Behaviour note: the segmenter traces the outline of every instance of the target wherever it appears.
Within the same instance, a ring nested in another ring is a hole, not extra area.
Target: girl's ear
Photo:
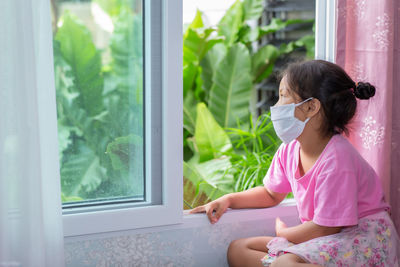
[[[314,98],[309,101],[308,102],[307,108],[306,113],[307,111],[307,117],[311,118],[319,112],[321,108],[321,102],[316,98]]]

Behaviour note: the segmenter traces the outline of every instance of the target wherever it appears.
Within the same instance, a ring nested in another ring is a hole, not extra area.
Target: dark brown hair
[[[322,130],[323,134],[328,135],[347,132],[346,126],[353,117],[355,113],[357,105],[356,98],[363,99],[368,99],[375,95],[375,87],[369,83],[359,82],[356,84],[344,70],[339,66],[330,62],[319,60],[313,60],[297,63],[291,63],[281,75],[286,76],[286,80],[290,90],[297,94],[303,100],[312,97],[319,100],[323,109],[324,122]]]

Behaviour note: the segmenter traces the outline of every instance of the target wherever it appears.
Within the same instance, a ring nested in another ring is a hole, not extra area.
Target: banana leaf
[[[195,100],[193,91],[188,91],[186,96],[184,99],[183,107],[184,117],[184,128],[192,135],[194,135],[196,123],[196,100]]]
[[[215,120],[210,112],[204,103],[199,103],[197,106],[197,113],[195,133],[195,141],[198,152],[200,159],[200,163],[212,159],[219,158],[223,153],[231,150],[232,146],[231,142],[227,134],[218,124]]]
[[[212,86],[214,74],[216,72],[220,62],[226,56],[227,50],[226,46],[223,44],[217,44],[214,46],[208,51],[203,59],[200,64],[202,68],[201,78],[203,82],[203,86],[202,87],[204,91],[206,96],[205,98],[205,102],[208,103],[210,91]]]
[[[260,82],[271,74],[273,70],[274,64],[277,59],[280,55],[280,51],[274,46],[270,45],[266,45],[259,49],[256,53],[252,55],[252,67],[253,81],[256,82]]]
[[[260,18],[263,11],[263,6],[264,0],[244,0],[243,5],[244,16],[244,20],[256,20]]]
[[[100,160],[93,150],[88,147],[83,141],[76,141],[73,146],[69,146],[70,153],[66,153],[63,159],[63,163],[61,169],[61,180],[62,192],[67,196],[74,196],[84,198],[86,198],[86,194],[96,190],[102,181],[106,179],[106,169],[100,165]]]
[[[193,208],[197,206],[206,204],[210,201],[214,200],[225,194],[233,192],[233,186],[234,182],[229,157],[221,157],[223,158],[209,160],[203,163],[196,163],[192,160],[188,162],[184,162],[183,168],[184,180],[184,208]]]
[[[204,23],[202,16],[202,12],[199,10],[197,10],[196,13],[195,17],[190,25],[189,24],[185,31],[185,35],[187,34],[187,30],[190,29],[199,29],[204,27],[205,26]],[[185,36],[184,37],[185,39]]]
[[[249,114],[249,106],[252,88],[253,88],[251,73],[251,62],[249,52],[245,45],[238,43],[232,46],[225,57],[218,66],[213,76],[213,83],[210,94],[209,104],[209,108],[216,120],[223,128],[230,127],[235,127],[237,124],[237,120],[244,122],[247,121]]]
[[[218,34],[225,37],[225,43],[227,46],[231,46],[236,40],[241,27],[242,27],[243,21],[243,5],[241,1],[237,0],[228,10],[222,18],[218,24]]]
[[[213,36],[212,33],[216,30],[211,28],[202,31],[189,28],[186,33],[185,36],[184,41],[184,45],[185,47],[190,49],[197,57],[199,62],[202,60],[207,51],[211,49],[215,44],[223,42],[223,38]]]
[[[64,60],[71,68],[71,72],[74,82],[74,91],[79,93],[78,100],[79,105],[91,116],[98,114],[103,110],[103,100],[102,96],[103,88],[103,77],[101,71],[101,59],[100,54],[95,47],[92,41],[90,32],[88,30],[76,17],[68,12],[66,12],[61,18],[62,26],[58,28],[58,31],[55,38],[60,44],[60,52]]]

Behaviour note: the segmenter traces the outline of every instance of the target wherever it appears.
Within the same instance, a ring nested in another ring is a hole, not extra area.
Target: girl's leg
[[[228,252],[227,254],[229,266],[233,267],[254,266],[263,266],[261,260],[265,255],[268,251],[266,244],[274,237],[262,236],[260,237],[254,237],[235,240],[229,245]]]
[[[319,265],[305,263],[305,261],[298,256],[294,254],[291,253],[287,253],[278,257],[276,260],[274,260],[270,266],[273,267],[322,267]]]

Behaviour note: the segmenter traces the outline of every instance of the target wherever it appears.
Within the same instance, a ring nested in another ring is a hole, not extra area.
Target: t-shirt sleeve
[[[355,173],[350,171],[343,172],[333,172],[329,174],[318,177],[316,184],[314,199],[314,213],[313,222],[322,226],[343,226],[356,225],[358,222],[358,198],[357,177]]]
[[[274,156],[267,173],[263,180],[264,186],[268,189],[274,192],[281,193],[288,193],[292,191],[291,186],[288,180],[286,175],[282,164],[283,156],[283,151],[284,145],[282,144]]]

